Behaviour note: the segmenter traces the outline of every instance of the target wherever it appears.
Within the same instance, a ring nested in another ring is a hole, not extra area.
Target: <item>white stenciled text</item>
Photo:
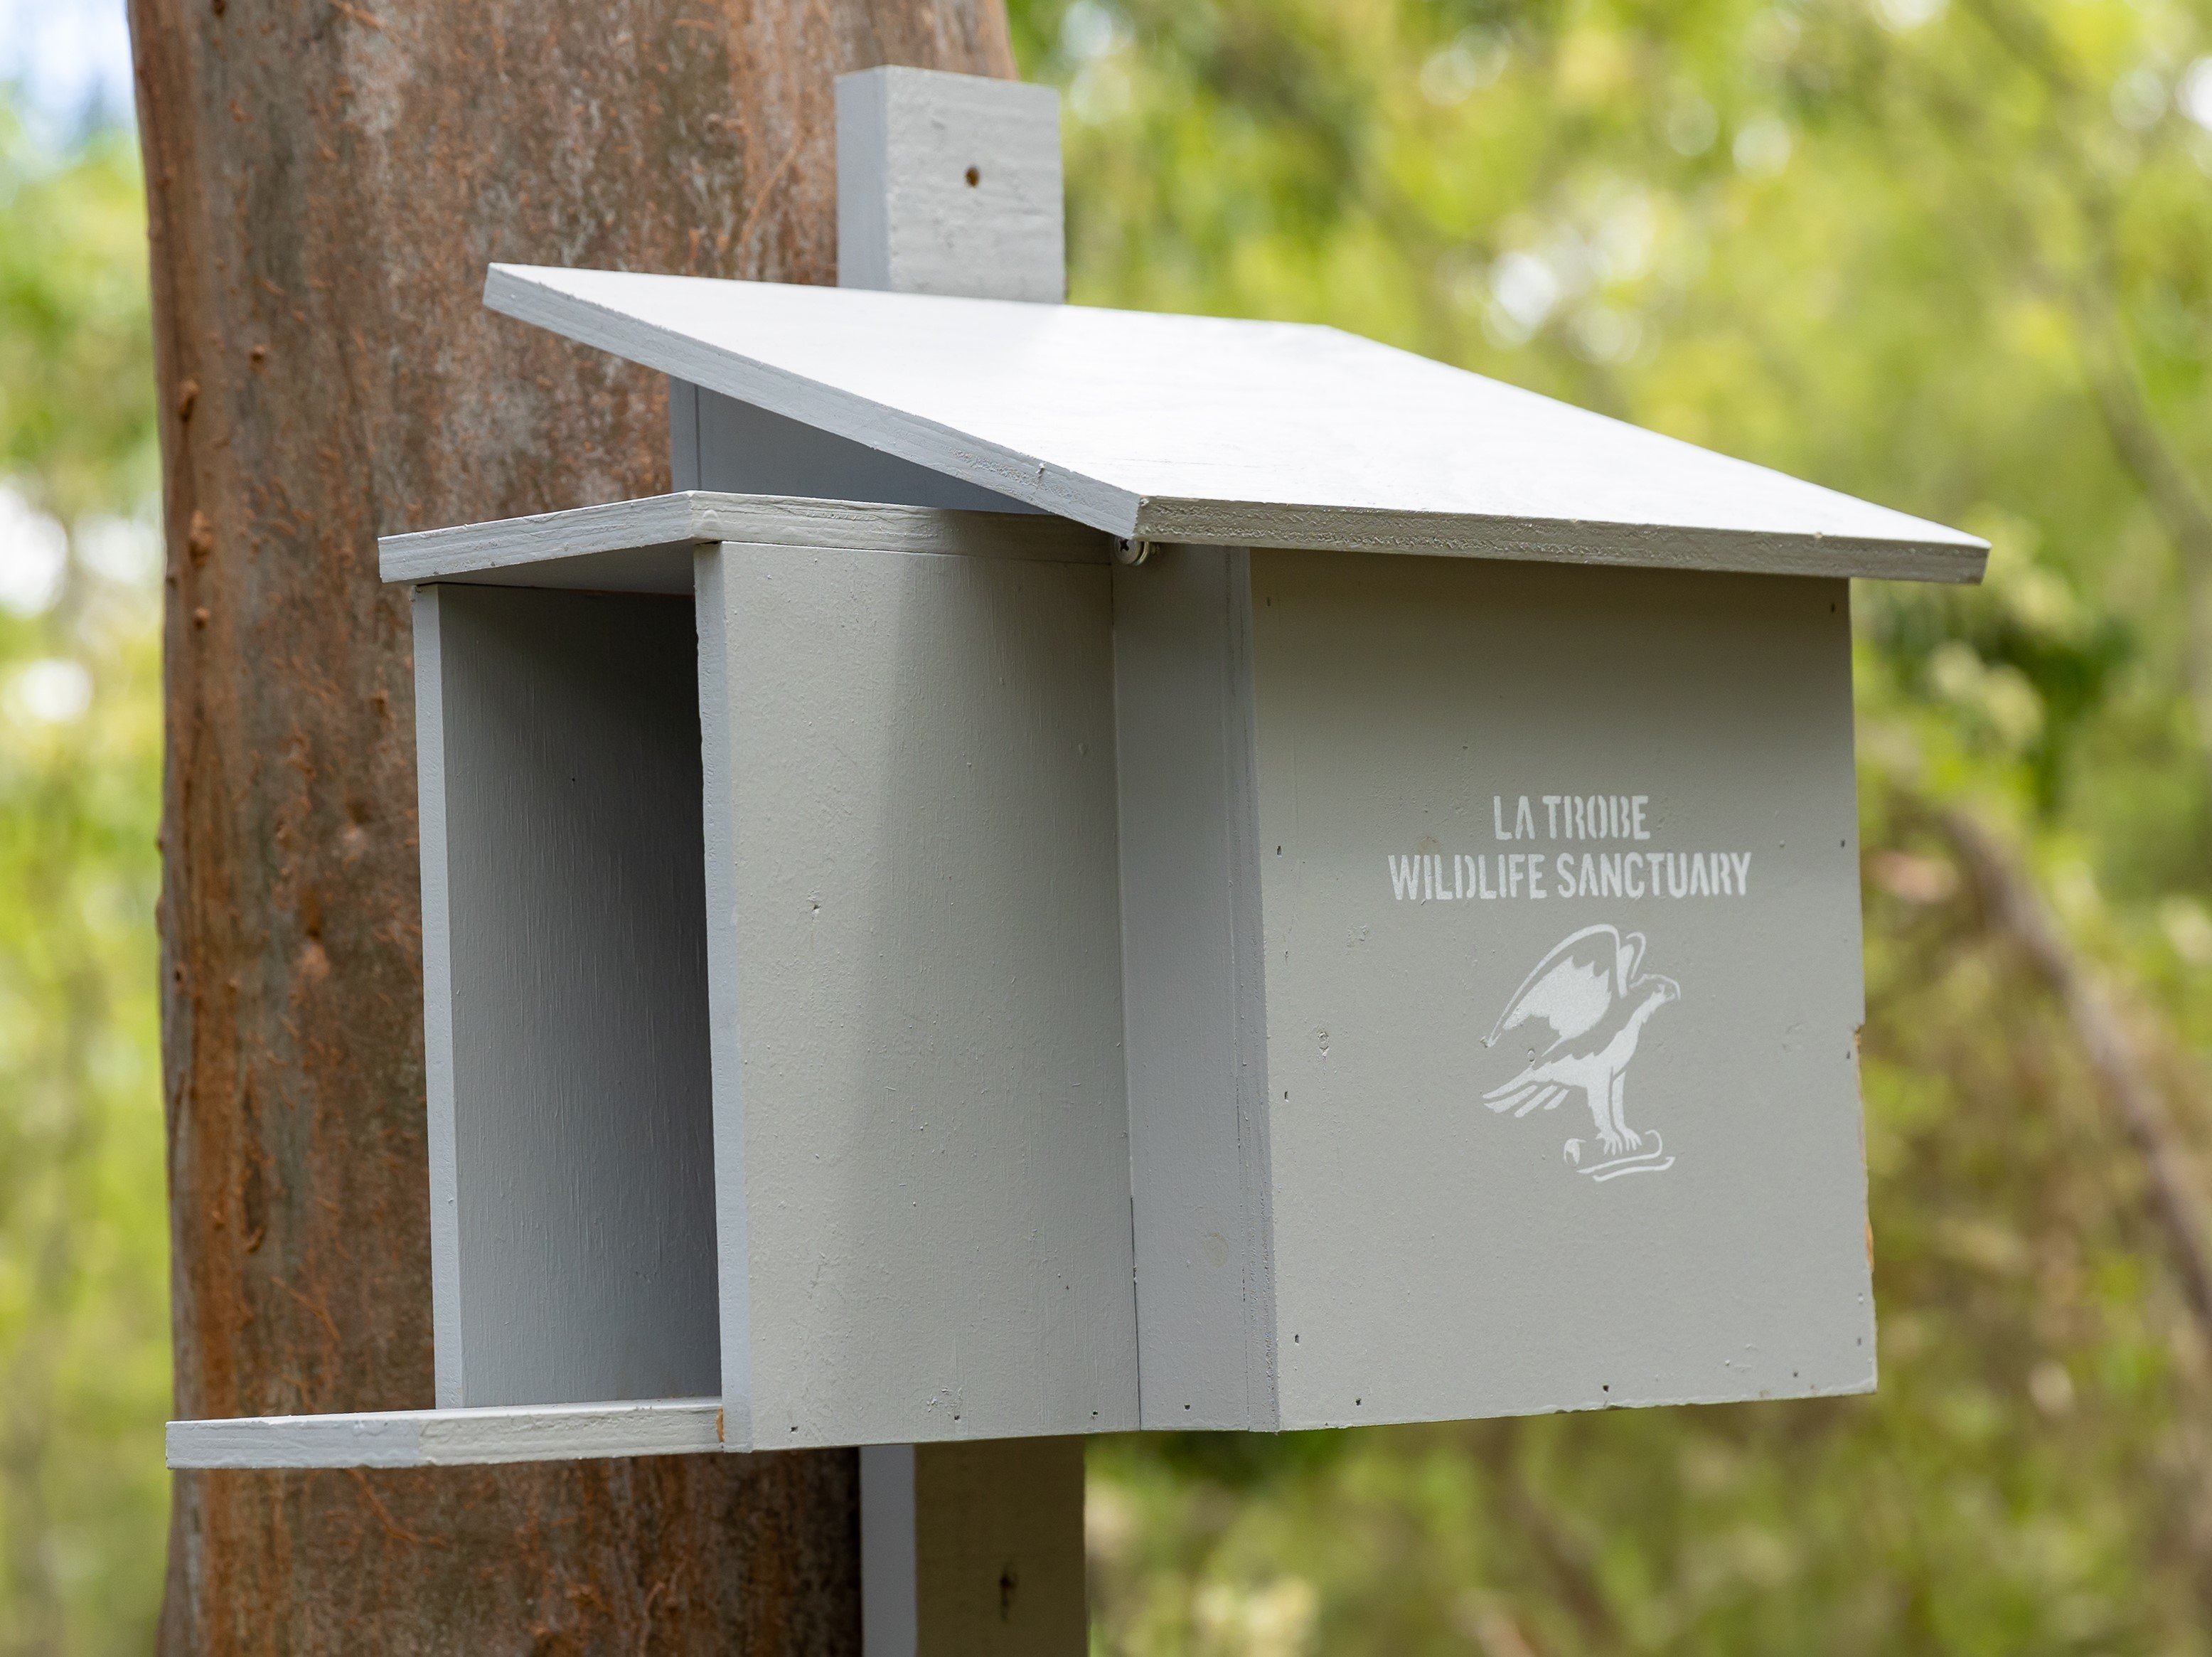
[[[1499,841],[1544,839],[1557,841],[1649,840],[1651,837],[1648,821],[1649,795],[1602,794],[1519,795],[1510,808],[1504,795],[1493,795],[1493,835]]]
[[[1733,898],[1750,896],[1753,860],[1751,852],[1632,850],[1466,854],[1418,853],[1386,856],[1393,898],[1400,901],[1440,902],[1567,899],[1643,899]]]

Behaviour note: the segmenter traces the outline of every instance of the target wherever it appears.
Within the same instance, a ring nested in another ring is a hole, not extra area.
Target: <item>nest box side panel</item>
[[[978,485],[870,448],[862,442],[672,378],[672,449],[677,488],[793,495],[828,500],[890,503],[981,511],[1033,514],[1037,509]]]
[[[707,764],[717,897],[716,1070],[726,1266],[740,1226],[747,1282],[749,1435],[756,1447],[1119,1430],[1136,1424],[1136,1362],[1117,931],[1109,576],[1106,566],[986,557],[728,545],[703,578],[702,649],[717,655],[722,749]]]
[[[1856,1392],[1872,1386],[1875,1355],[1856,1039],[1863,1007],[1847,587],[1839,580],[1561,569],[1277,551],[1253,556],[1279,1355],[1285,1427]]]
[[[422,589],[417,614],[433,617],[439,742],[423,750],[427,862],[425,894],[429,1039],[441,1057],[432,1081],[433,1209],[444,1240],[438,1255],[439,1401],[448,1407],[695,1397],[719,1392],[698,729],[691,602],[684,599],[450,586]]]
[[[1115,637],[1127,1057],[1144,1422],[1146,1429],[1271,1429],[1275,1424],[1264,1097],[1267,1081],[1253,775],[1249,554],[1241,549],[1182,545],[1158,547],[1142,566],[1115,570]]]
[[[441,1408],[461,1408],[465,1394],[463,1365],[458,1161],[455,1119],[452,914],[446,817],[445,699],[439,587],[424,584],[410,594],[418,792],[418,840],[422,930],[427,1147],[428,1167],[435,1404]]]

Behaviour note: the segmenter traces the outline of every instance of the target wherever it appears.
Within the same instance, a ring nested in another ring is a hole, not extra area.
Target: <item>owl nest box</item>
[[[1057,262],[1003,261],[1012,298],[926,292],[933,256],[892,223],[863,226],[878,286],[820,289],[612,271],[493,266],[489,307],[670,376],[675,495],[386,539],[384,578],[415,588],[438,1398],[429,1411],[173,1424],[175,1465],[475,1460],[1182,1428],[1279,1429],[1866,1390],[1875,1364],[1855,1041],[1863,1014],[1847,580],[1976,581],[1986,548],[1968,536],[1329,328],[1062,305]],[[1059,223],[1056,158],[1008,210]]]

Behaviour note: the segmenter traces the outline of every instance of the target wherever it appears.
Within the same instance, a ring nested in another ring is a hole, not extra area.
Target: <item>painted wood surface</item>
[[[446,1407],[689,1397],[719,1391],[699,749],[691,603],[682,599],[431,586],[417,596],[427,992],[438,1399]]]
[[[1015,84],[886,68],[839,79],[840,285],[849,288],[968,294],[1058,302],[1064,296],[1063,213],[1056,94]],[[693,445],[697,481],[726,488],[763,488],[933,506],[1035,512],[1035,508],[847,437],[682,381],[672,381],[672,446]],[[912,1657],[919,1650],[974,1648],[960,1627],[940,1626],[965,1603],[947,1582],[921,1581],[916,1530],[969,1534],[989,1516],[936,1499],[917,1514],[915,1445],[866,1446],[860,1453],[864,1648],[873,1657]],[[1030,1536],[1073,1534],[1075,1569],[1057,1578],[1057,1598],[1024,1599],[1020,1625],[1048,1636],[1023,1648],[1036,1653],[1079,1652],[1086,1640],[1080,1545],[1083,1489],[1079,1451],[1074,1480],[1053,1481],[1041,1510],[1033,1501],[1012,1509],[1046,1522]],[[1000,1441],[933,1446],[923,1451],[940,1489],[948,1464],[1000,1458]],[[937,1548],[928,1563],[936,1576],[965,1564]],[[1011,1624],[1012,1602],[1001,1606],[1001,1623]]]
[[[837,80],[839,283],[842,287],[1058,303],[1066,294],[1059,94],[1048,87],[904,67],[881,67],[841,76]]]
[[[693,487],[742,493],[766,493],[998,513],[1036,514],[1037,509],[966,480],[879,451],[856,441],[672,378],[672,408],[690,410],[688,422],[672,421],[672,442],[688,423],[690,455],[678,460],[674,470]]]
[[[416,724],[423,997],[423,1027],[435,1402],[453,1408],[464,1403],[459,1156],[455,1105],[454,966],[446,756],[446,679],[439,591],[428,587],[410,594]]]
[[[173,1469],[407,1467],[582,1459],[621,1456],[705,1453],[720,1451],[719,1398],[696,1398],[652,1402],[460,1409],[175,1421],[167,1428],[167,1465]]]
[[[1057,95],[1049,90],[995,79],[887,67],[840,77],[838,84],[840,283],[846,287],[1058,301],[1065,289]],[[836,433],[671,376],[671,466],[676,486],[1003,512],[1036,512],[1029,504]]]
[[[1194,1200],[1176,1184],[1188,1164],[1224,1191],[1231,1146],[1264,1179],[1265,1208],[1225,1242],[1213,1282],[1263,1282],[1273,1395],[1255,1387],[1248,1422],[1287,1429],[1865,1391],[1875,1377],[1855,1030],[1863,1019],[1847,588],[1840,582],[1254,552],[1243,603],[1215,610],[1219,639],[1182,643],[1182,697],[1198,737],[1162,718],[1124,718],[1125,883],[1132,892],[1187,887],[1194,925],[1148,924],[1134,900],[1125,935],[1146,1425],[1159,1425],[1156,1321],[1196,1298],[1204,1278],[1188,1237],[1164,1249],[1145,1234]],[[1176,548],[1119,575],[1117,649],[1152,683],[1175,618],[1212,609],[1214,573],[1238,567],[1221,555]],[[1213,787],[1218,818],[1142,832],[1140,778],[1205,775],[1208,741],[1255,789],[1257,845],[1240,850],[1245,814],[1225,782]],[[1225,985],[1263,994],[1260,1050],[1236,1051],[1240,1082],[1264,1076],[1257,1123],[1223,1054],[1240,1033]],[[1239,879],[1257,876],[1262,951],[1255,972],[1224,954]],[[1204,594],[1163,618],[1130,595],[1154,576]],[[1244,746],[1234,712],[1249,694],[1252,738]],[[1194,1015],[1175,986],[1213,997]]]
[[[1974,582],[1987,551],[1977,539],[1330,328],[635,273],[494,265],[485,288],[488,306],[728,397],[1127,539],[1802,574]]]
[[[1249,551],[1216,547],[1170,547],[1114,574],[1122,940],[1143,1425],[1158,1429],[1268,1428],[1273,1424],[1273,1315],[1267,1216],[1266,1057],[1253,769]]]
[[[1109,539],[1085,527],[1041,515],[959,511],[849,500],[693,490],[523,517],[386,537],[379,542],[380,570],[386,582],[468,582],[477,585],[503,579],[516,585],[690,594],[692,553],[702,545],[730,541],[763,545],[926,552],[1103,564],[1110,561]]]
[[[863,1650],[868,1657],[915,1657],[920,1642],[916,1483],[916,1446],[910,1443],[861,1446],[859,1451]]]
[[[699,593],[713,1015],[725,1386],[732,1440],[762,1447],[1062,1435],[1135,1425],[1136,1363],[1119,978],[1109,571],[1085,564],[729,545],[701,555]]]

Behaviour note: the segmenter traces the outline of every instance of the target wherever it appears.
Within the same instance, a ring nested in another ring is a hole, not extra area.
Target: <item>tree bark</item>
[[[495,259],[819,282],[834,279],[833,74],[884,61],[1011,75],[1000,0],[130,0],[150,216],[168,549],[162,978],[177,1410],[188,1416],[428,1406],[432,1373],[410,634],[404,597],[377,582],[376,534],[651,493],[667,487],[665,395],[657,377],[482,310],[483,265]],[[850,1452],[393,1473],[180,1474],[174,1483],[163,1651],[831,1652],[858,1648],[856,1469]]]

